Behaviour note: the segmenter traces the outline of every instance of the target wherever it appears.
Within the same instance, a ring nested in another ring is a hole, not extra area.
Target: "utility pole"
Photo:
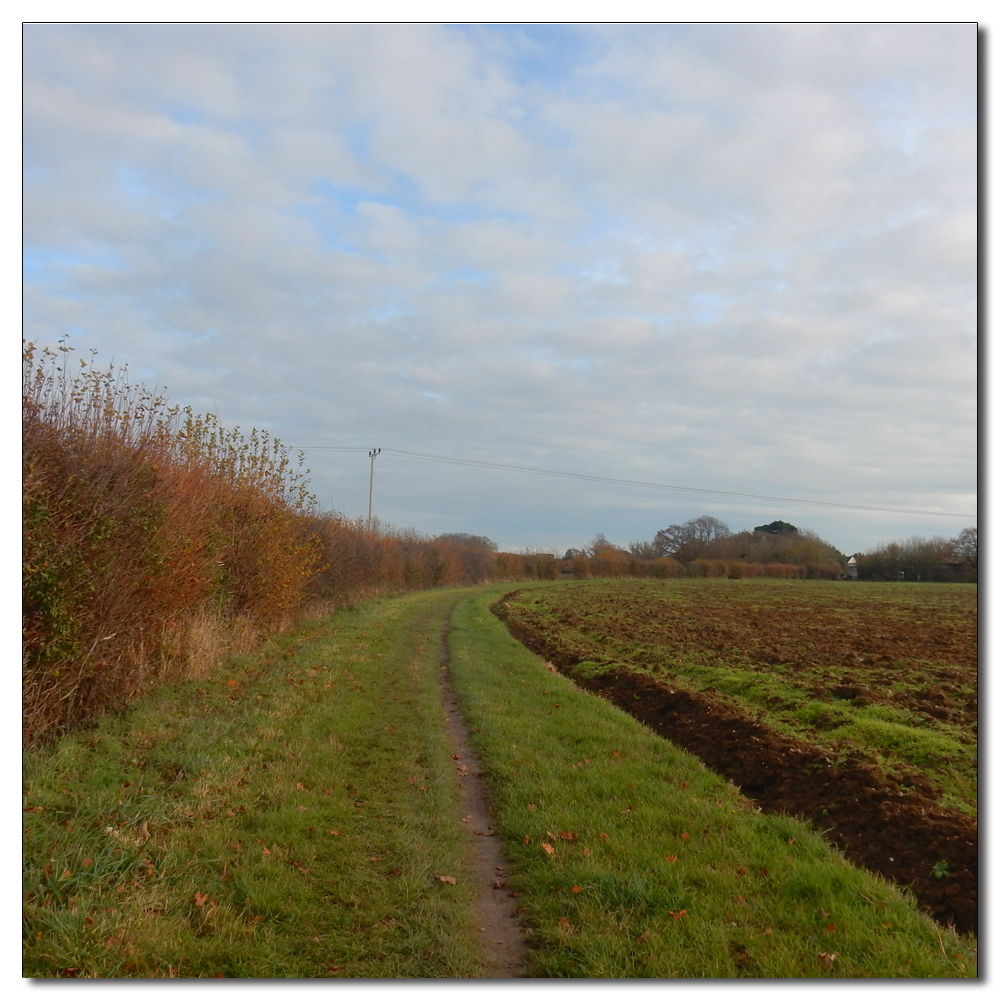
[[[369,452],[371,464],[369,502],[368,521],[368,530],[370,531],[372,527],[373,513],[373,498],[374,476],[374,467],[375,459],[380,453],[381,449],[377,448]]]

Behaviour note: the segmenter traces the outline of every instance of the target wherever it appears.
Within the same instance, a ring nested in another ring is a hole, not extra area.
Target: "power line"
[[[395,456],[427,461],[516,472],[528,474],[648,488],[688,493],[799,504],[841,509],[948,517],[977,518],[975,514],[886,507],[784,497],[688,487],[620,478],[589,475],[434,455],[384,448],[383,453]],[[294,450],[313,451],[364,452],[367,448],[326,446],[309,447],[301,446]]]

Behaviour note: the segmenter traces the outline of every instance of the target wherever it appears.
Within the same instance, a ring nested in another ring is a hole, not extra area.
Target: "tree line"
[[[24,739],[29,743],[123,705],[165,678],[200,676],[219,656],[251,649],[265,636],[307,616],[331,612],[367,597],[429,587],[480,583],[494,579],[552,578],[551,559],[498,553],[489,538],[451,533],[434,538],[317,510],[302,467],[279,442],[258,431],[226,430],[215,415],[198,415],[130,382],[127,370],[77,358],[64,342],[56,352],[26,343],[22,355],[22,659]]]

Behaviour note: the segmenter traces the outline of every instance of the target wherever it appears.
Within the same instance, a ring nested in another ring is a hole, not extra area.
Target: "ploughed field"
[[[508,595],[493,608],[517,637],[585,687],[609,699],[734,782],[764,811],[792,813],[809,819],[855,862],[909,887],[934,917],[963,931],[977,930],[977,587],[968,585],[759,580],[628,581],[566,583]]]

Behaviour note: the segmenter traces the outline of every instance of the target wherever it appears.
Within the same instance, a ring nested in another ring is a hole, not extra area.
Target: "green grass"
[[[813,691],[836,684],[844,666],[835,662],[821,668],[776,664],[763,666],[732,650],[676,651],[664,639],[657,643],[655,630],[642,631],[641,619],[630,630],[630,596],[669,604],[679,617],[700,615],[702,606],[731,599],[775,608],[775,621],[784,619],[782,600],[808,623],[802,607],[837,608],[844,616],[845,629],[856,626],[855,615],[884,607],[889,622],[906,608],[929,619],[975,615],[974,592],[966,585],[846,585],[842,583],[779,581],[594,581],[530,591],[514,605],[525,607],[567,650],[587,649],[589,658],[575,667],[573,673],[587,678],[622,665],[668,678],[672,684],[731,700],[774,729],[811,742],[832,760],[864,755],[888,771],[920,772],[939,787],[941,804],[976,817],[978,808],[977,736],[974,731],[887,703],[865,705],[826,695],[819,700]],[[898,696],[927,690],[923,671],[949,667],[930,661],[893,663],[891,691]],[[957,701],[976,696],[975,686],[955,684]],[[595,603],[611,596],[614,610]],[[575,613],[572,624],[564,620],[567,607]]]
[[[372,602],[286,635],[259,655],[230,661],[204,681],[163,689],[121,716],[24,756],[24,975],[28,977],[462,978],[483,976],[486,965],[474,924],[472,882],[439,693],[437,656],[442,619],[455,602],[449,641],[455,685],[489,779],[513,888],[531,929],[531,974],[561,977],[970,977],[976,974],[975,941],[938,929],[892,886],[851,866],[796,820],[760,815],[720,778],[601,699],[581,692],[514,641],[487,608],[504,587],[438,592]],[[831,970],[818,957],[836,952]]]
[[[455,595],[442,592],[379,602],[303,628],[273,644],[263,656],[237,659],[204,682],[165,689],[127,714],[25,757],[24,975],[30,977],[462,977],[479,974],[482,964],[475,936],[449,749],[442,731],[437,662],[441,619]],[[440,883],[439,874],[457,877],[457,886]]]
[[[492,786],[496,821],[510,860],[512,884],[531,923],[536,974],[575,977],[958,977],[975,975],[975,943],[939,929],[892,885],[850,865],[804,824],[786,817],[763,816],[742,800],[736,789],[611,705],[580,690],[514,641],[488,611],[489,594],[462,599],[453,615],[450,641],[454,681]],[[820,965],[820,954],[838,953],[831,970]]]

